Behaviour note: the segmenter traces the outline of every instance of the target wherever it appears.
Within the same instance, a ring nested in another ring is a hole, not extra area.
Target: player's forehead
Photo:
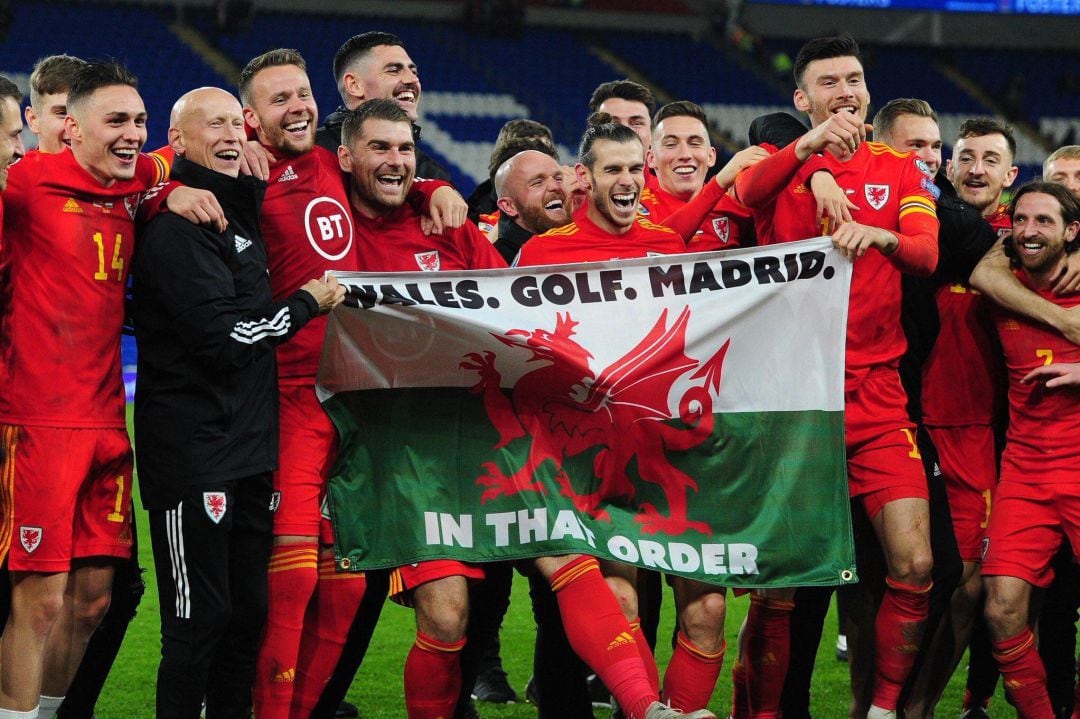
[[[906,113],[897,117],[890,129],[889,135],[896,143],[901,144],[916,140],[931,143],[941,142],[941,135],[938,123],[929,117]]]
[[[964,137],[959,138],[954,146],[956,154],[968,153],[977,155],[994,154],[1003,157],[1010,156],[1009,144],[1004,135],[995,132],[983,135]]]
[[[82,104],[85,109],[94,116],[126,115],[135,116],[146,114],[145,105],[137,89],[129,85],[117,84],[98,88],[91,93]]]
[[[404,47],[397,45],[379,45],[372,48],[368,56],[369,61],[363,64],[377,71],[383,71],[390,65],[416,66]]]
[[[662,141],[666,138],[682,139],[696,137],[708,140],[708,133],[706,127],[699,119],[689,116],[681,115],[668,117],[657,123],[654,129],[654,138]]]
[[[0,103],[0,121],[6,133],[22,127],[22,115],[20,111],[20,104],[13,98],[9,96],[5,96]]]
[[[35,107],[36,110],[47,113],[51,112],[55,109],[66,109],[68,94],[68,90],[55,93],[46,93],[39,96],[39,100]]]
[[[604,100],[598,107],[598,111],[607,113],[618,122],[633,118],[649,120],[649,111],[647,106],[643,102],[615,97]]]
[[[1080,171],[1080,158],[1059,158],[1052,161],[1048,164],[1048,174],[1051,175],[1059,173],[1064,174],[1072,174]]]
[[[803,72],[803,83],[812,87],[830,78],[843,79],[863,76],[864,72],[862,64],[856,56],[839,56],[838,57],[824,58],[811,61],[806,66]]]
[[[1030,217],[1050,216],[1058,220],[1062,219],[1062,208],[1057,198],[1042,192],[1027,192],[1017,199],[1015,215],[1018,216],[1022,215]]]
[[[374,144],[398,146],[410,145],[414,142],[410,123],[402,121],[396,121],[374,118],[369,118],[363,123],[359,137],[361,147],[366,147]]]
[[[535,177],[555,174],[559,172],[559,165],[553,158],[538,151],[529,150],[521,153],[516,157],[511,169],[511,176],[527,182]]]
[[[606,166],[630,166],[644,163],[644,151],[640,142],[636,139],[623,142],[605,139],[598,140],[594,143],[592,151],[595,158],[595,168],[602,168]]]
[[[265,100],[281,94],[290,94],[302,91],[310,91],[310,81],[305,70],[296,65],[287,64],[285,65],[277,65],[264,68],[254,75],[251,82],[252,96],[256,101]]]
[[[185,113],[181,121],[184,124],[194,123],[203,124],[209,121],[219,119],[234,119],[243,117],[242,109],[238,101],[229,94],[223,91],[212,92],[208,91],[192,97],[191,112]]]

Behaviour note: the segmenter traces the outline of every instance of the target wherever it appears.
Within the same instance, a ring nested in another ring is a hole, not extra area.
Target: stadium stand
[[[251,57],[273,47],[296,47],[304,54],[323,117],[338,105],[338,94],[329,67],[338,43],[358,31],[380,29],[400,35],[420,68],[425,90],[421,105],[424,148],[447,166],[459,187],[466,193],[485,177],[490,145],[500,125],[510,118],[528,116],[551,126],[565,161],[571,159],[585,116],[587,98],[597,84],[627,74],[628,67],[657,89],[659,97],[690,98],[704,105],[717,130],[732,141],[727,152],[743,144],[750,119],[765,112],[790,111],[790,79],[769,64],[778,53],[793,57],[800,41],[786,38],[748,43],[745,52],[733,44],[716,45],[716,37],[637,31],[579,31],[548,27],[531,27],[519,37],[496,37],[458,23],[258,9],[244,30],[233,34],[218,31],[211,7],[186,8],[181,17],[207,45],[229,61],[230,67],[213,66],[173,29],[176,9],[139,3],[13,2],[14,18],[1,69],[24,82],[35,59],[59,51],[95,58],[107,53],[128,64],[143,79],[142,90],[149,112],[150,146],[164,144],[170,103],[185,89],[208,84],[232,86],[231,75]],[[1018,132],[1021,178],[1032,177],[1047,148],[1075,140],[1080,130],[1080,82],[1073,54],[1060,52],[971,50],[942,52],[933,49],[866,44],[867,68],[877,105],[895,96],[929,97],[940,112],[943,134],[948,139],[964,117],[1011,108],[1046,137]],[[686,14],[685,4],[671,0],[662,7],[642,2],[630,10]],[[611,2],[596,0],[585,4],[595,10],[615,9]],[[1047,77],[1038,87],[1025,85],[1024,78]],[[116,33],[116,27],[138,27],[139,33]],[[679,62],[671,63],[673,47]]]

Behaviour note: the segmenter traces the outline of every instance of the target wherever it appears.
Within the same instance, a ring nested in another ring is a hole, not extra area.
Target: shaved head
[[[525,150],[504,161],[495,174],[494,182],[500,211],[513,219],[518,225],[535,234],[564,225],[570,220],[560,166],[549,154],[535,150]]]
[[[222,89],[214,87],[203,87],[185,93],[174,104],[170,116],[169,143],[176,153],[195,163],[218,172],[236,177],[239,172],[242,144],[246,137],[242,107],[236,97]]]
[[[200,103],[211,102],[215,100],[232,100],[239,105],[239,101],[230,93],[223,89],[215,87],[202,87],[190,91],[181,96],[173,105],[170,115],[170,126],[175,127],[190,119],[193,114],[201,112]]]

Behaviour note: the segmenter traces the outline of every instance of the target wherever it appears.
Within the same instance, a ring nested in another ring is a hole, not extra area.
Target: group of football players
[[[998,671],[1020,717],[1073,717],[1075,570],[1060,546],[1080,546],[1079,452],[1072,437],[1080,382],[1080,260],[1073,254],[1080,225],[1080,146],[1063,147],[1046,158],[1043,180],[1017,188],[1013,129],[992,118],[963,122],[945,164],[936,113],[925,99],[892,98],[867,122],[871,98],[857,43],[848,35],[809,40],[794,61],[794,108],[809,119],[809,129],[789,114],[760,117],[749,129],[752,144],[719,168],[704,110],[686,99],[656,108],[650,90],[628,79],[597,87],[575,162],[562,165],[547,127],[527,119],[509,122],[494,145],[489,179],[466,203],[419,144],[420,77],[400,38],[368,31],[342,44],[332,66],[343,103],[321,125],[304,60],[295,50],[274,49],[246,63],[236,93],[200,87],[176,99],[166,145],[147,155],[146,111],[132,76],[119,64],[52,55],[35,66],[27,108],[16,85],[0,79],[0,430],[3,440],[0,541],[11,588],[0,650],[0,717],[89,716],[141,592],[131,513],[134,462],[150,527],[161,614],[162,647],[155,714],[160,717],[333,717],[366,648],[386,595],[416,609],[416,638],[404,665],[405,703],[410,719],[463,717],[475,711],[469,696],[485,658],[497,657],[497,634],[509,595],[510,568],[440,559],[369,574],[336,571],[323,501],[338,434],[314,394],[326,316],[345,294],[329,271],[415,271],[435,251],[441,271],[599,261],[787,242],[825,234],[854,263],[846,344],[845,415],[848,475],[863,583],[854,588],[851,617],[852,717],[932,717],[945,685],[970,643],[972,675],[962,712],[969,719],[985,716]],[[725,653],[725,588],[671,576],[676,612],[672,657],[661,680],[656,663],[655,580],[624,564],[565,554],[518,566],[529,578],[538,625],[536,697],[541,717],[593,716],[586,676],[596,674],[624,717],[706,717]],[[810,678],[831,589],[754,590],[732,670],[732,717],[808,719]],[[126,315],[132,319],[140,354],[134,416],[137,457],[127,437],[119,342]],[[24,117],[39,143],[27,153],[20,140]],[[1046,596],[1041,643],[1032,624]]]

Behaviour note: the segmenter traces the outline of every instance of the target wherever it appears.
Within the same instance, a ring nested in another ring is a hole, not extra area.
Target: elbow
[[[979,262],[972,271],[968,279],[968,285],[972,288],[987,295],[990,288],[990,284],[988,280],[988,272],[983,262]]]

